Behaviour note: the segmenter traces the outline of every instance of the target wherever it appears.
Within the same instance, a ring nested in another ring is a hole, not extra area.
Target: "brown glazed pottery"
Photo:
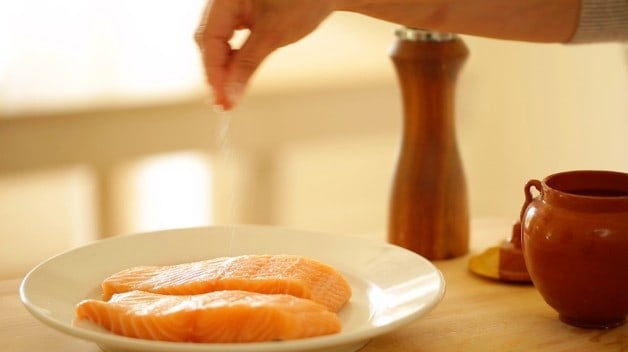
[[[623,324],[628,313],[628,174],[609,171],[583,171],[561,172],[547,177],[543,181],[531,180],[525,186],[526,200],[521,212],[522,240],[525,262],[533,283],[547,303],[559,313],[559,318],[567,324],[587,328],[610,328]],[[534,187],[539,193],[535,198],[532,193]]]

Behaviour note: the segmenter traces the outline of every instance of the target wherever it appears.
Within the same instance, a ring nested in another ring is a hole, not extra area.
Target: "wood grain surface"
[[[527,285],[507,284],[478,277],[467,270],[469,256],[434,262],[446,278],[447,291],[442,302],[428,314],[396,331],[374,339],[360,351],[367,352],[387,352],[492,351],[606,351],[619,352],[628,351],[628,324],[611,330],[586,330],[567,325],[559,321],[556,314],[543,300],[533,286]],[[65,335],[46,326],[31,316],[22,305],[19,299],[19,279],[0,281],[0,350],[15,352],[47,351],[54,352],[95,352],[100,350],[95,344]],[[498,228],[490,222],[476,222],[471,232],[478,243],[485,236],[494,237],[497,232],[507,233],[508,227]]]

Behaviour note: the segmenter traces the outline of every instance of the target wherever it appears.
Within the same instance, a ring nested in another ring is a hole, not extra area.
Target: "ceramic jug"
[[[582,170],[559,173],[549,176],[542,180],[530,180],[525,187],[525,202],[521,213],[522,235],[522,244],[526,266],[532,281],[546,302],[558,312],[561,320],[571,325],[589,328],[610,328],[624,323],[628,312],[628,174],[609,171]]]

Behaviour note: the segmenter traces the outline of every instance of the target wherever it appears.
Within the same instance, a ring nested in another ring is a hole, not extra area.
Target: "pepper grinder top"
[[[408,27],[401,27],[395,30],[395,34],[398,39],[410,41],[429,42],[441,42],[450,41],[456,39],[457,35],[453,33],[433,31]]]

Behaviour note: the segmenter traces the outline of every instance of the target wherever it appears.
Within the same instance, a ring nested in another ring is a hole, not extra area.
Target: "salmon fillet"
[[[178,342],[221,343],[256,342],[298,339],[340,332],[341,324],[336,314],[327,310],[324,306],[309,300],[282,294],[263,294],[252,292],[234,290],[232,291],[216,291],[204,294],[175,296],[136,291],[116,294],[108,301],[90,299],[82,301],[77,305],[76,312],[79,319],[90,321],[116,334],[130,337],[154,340]]]
[[[126,269],[112,275],[102,282],[103,299],[108,300],[113,294],[135,290],[172,295],[191,295],[223,290],[241,290],[262,293],[274,294],[281,293],[309,299],[324,305],[332,312],[338,312],[351,297],[351,288],[343,276],[330,266],[315,260],[295,255],[245,255],[233,257],[223,257],[202,261],[166,266],[142,266]]]

